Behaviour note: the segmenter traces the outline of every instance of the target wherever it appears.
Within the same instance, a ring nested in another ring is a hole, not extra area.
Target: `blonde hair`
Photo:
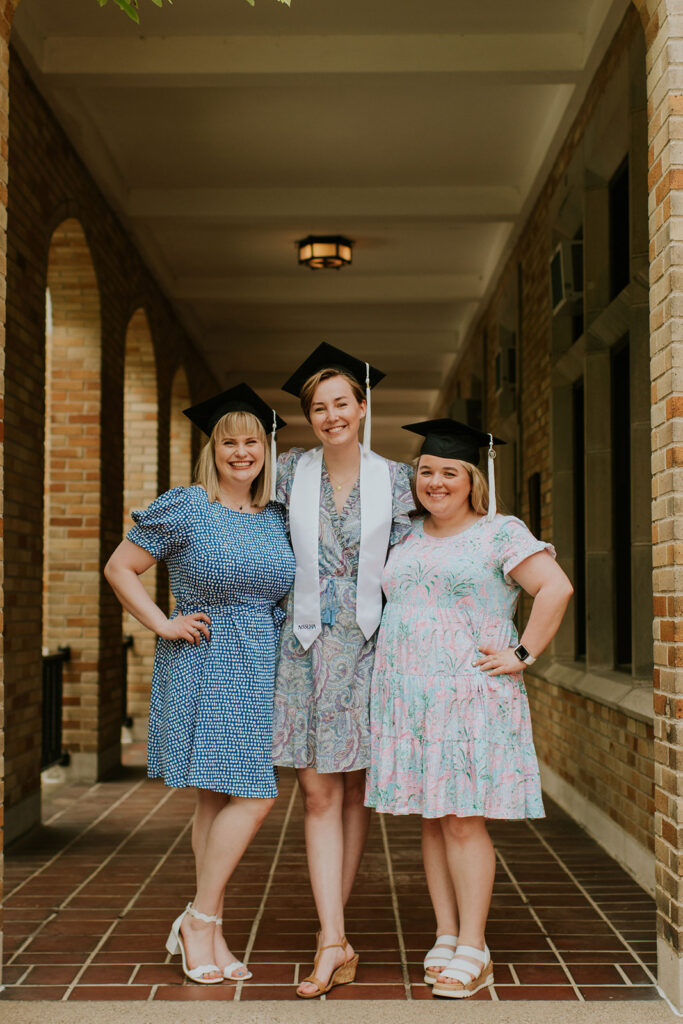
[[[336,377],[341,377],[349,383],[353,394],[359,404],[365,401],[365,391],[356,378],[344,370],[330,367],[318,371],[307,379],[300,392],[300,399],[302,410],[310,423],[310,412],[315,392],[319,384],[328,379]]]
[[[456,460],[468,473],[471,484],[469,498],[470,506],[477,515],[484,515],[488,513],[489,503],[489,491],[487,478],[481,470],[473,464],[462,460]],[[411,481],[411,487],[417,513],[422,514],[428,514],[427,511],[419,500],[417,494],[417,473],[420,460],[420,455],[412,463],[414,471]]]
[[[270,499],[272,470],[265,430],[259,419],[251,413],[244,411],[236,411],[225,414],[213,428],[209,441],[203,447],[195,468],[193,484],[203,486],[211,503],[220,499],[220,490],[218,474],[215,463],[215,446],[228,436],[255,436],[264,446],[264,461],[262,469],[251,485],[252,502],[259,507],[265,506]]]

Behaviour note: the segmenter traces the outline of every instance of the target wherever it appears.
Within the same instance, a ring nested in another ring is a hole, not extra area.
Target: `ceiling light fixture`
[[[338,270],[343,266],[352,264],[352,241],[340,235],[328,236],[318,236],[310,235],[296,242],[298,253],[298,261],[300,265],[306,265],[313,269],[333,268]]]

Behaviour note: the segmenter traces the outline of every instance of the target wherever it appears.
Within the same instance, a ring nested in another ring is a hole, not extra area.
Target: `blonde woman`
[[[149,724],[148,774],[173,787],[195,787],[197,798],[192,837],[197,883],[195,899],[173,924],[167,947],[170,953],[181,952],[184,973],[194,982],[208,984],[251,977],[247,968],[231,952],[223,936],[221,921],[225,885],[278,795],[272,760],[273,694],[278,627],[284,615],[276,603],[288,592],[294,577],[294,559],[286,534],[282,508],[269,500],[273,473],[265,437],[277,422],[274,413],[248,386],[240,385],[184,412],[210,437],[200,456],[194,486],[175,488],[159,497],[148,509],[131,513],[136,524],[109,560],[104,572],[124,608],[159,636],[154,665]],[[169,619],[152,601],[138,577],[160,559],[166,562],[177,607]]]
[[[495,493],[478,467],[481,446],[493,451],[495,437],[443,418],[406,427],[425,437],[415,475],[417,507],[423,513],[406,539],[391,552],[381,582],[387,599],[378,641],[370,705],[372,748],[366,802],[382,813],[421,815],[423,859],[436,919],[437,942],[425,959],[425,980],[439,997],[464,998],[493,983],[493,968],[484,937],[495,871],[495,856],[485,820],[543,817],[540,780],[522,672],[544,649],[557,631],[573,588],[554,558],[552,546],[536,539],[518,518],[496,514]],[[513,618],[521,588],[534,598],[529,620],[519,642]],[[489,458],[489,480],[493,483],[493,459]]]
[[[311,884],[320,923],[313,973],[296,988],[299,998],[314,998],[354,979],[358,956],[345,935],[344,910],[361,860],[369,824],[369,811],[364,807],[365,773],[370,756],[368,706],[376,633],[381,616],[382,598],[380,580],[388,549],[410,530],[409,513],[413,508],[408,466],[389,461],[370,450],[369,390],[383,378],[381,371],[324,342],[310,355],[283,387],[298,398],[319,444],[311,450],[294,449],[279,458],[278,497],[287,507],[291,539],[296,557],[296,580],[287,603],[287,617],[282,633],[275,694],[274,763],[295,768],[304,800],[306,845]],[[359,430],[364,419],[363,446],[359,445]]]

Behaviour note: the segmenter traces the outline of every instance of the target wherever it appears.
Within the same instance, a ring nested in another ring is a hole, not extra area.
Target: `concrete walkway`
[[[456,1024],[596,1024],[667,1024],[681,1021],[662,1003],[594,1003],[520,1002],[504,1004],[469,1002],[453,1005],[355,1000],[351,1003],[308,1003],[254,1002],[247,1004],[182,1003],[178,1004],[132,1003],[125,1008],[126,1024]],[[0,1024],[121,1024],[121,1004],[33,1002],[29,1003],[0,1003]]]

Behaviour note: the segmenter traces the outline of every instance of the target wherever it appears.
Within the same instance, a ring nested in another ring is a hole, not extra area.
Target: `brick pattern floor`
[[[255,977],[247,983],[198,986],[184,980],[177,958],[169,958],[164,947],[170,923],[193,893],[193,864],[190,846],[191,791],[173,791],[145,778],[141,767],[128,767],[119,781],[62,790],[49,799],[44,828],[7,851],[6,872],[4,999],[34,1000],[214,1000],[295,999],[294,986],[310,969],[317,923],[307,878],[301,808],[292,772],[282,772],[281,798],[232,879],[225,914],[225,933],[234,951],[247,959]],[[496,985],[473,998],[501,1000],[658,1000],[655,984],[655,915],[653,901],[578,827],[549,802],[547,819],[537,823],[495,823],[491,829],[499,859],[488,934],[495,970]],[[432,999],[431,989],[423,984],[422,957],[433,941],[433,921],[420,860],[419,819],[374,816],[368,846],[347,914],[347,931],[360,957],[356,984],[332,990],[329,999]]]

